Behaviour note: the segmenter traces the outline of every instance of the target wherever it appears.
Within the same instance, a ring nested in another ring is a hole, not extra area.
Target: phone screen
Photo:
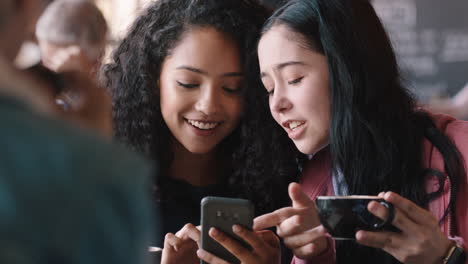
[[[201,226],[202,230],[201,244],[203,249],[230,263],[241,263],[238,259],[217,242],[208,235],[209,228],[214,227],[236,240],[246,248],[250,248],[250,246],[232,232],[232,227],[235,223],[251,230],[252,229],[254,214],[254,207],[250,201],[243,199],[238,199],[219,197],[205,197],[201,202]],[[203,260],[201,263],[204,264]]]

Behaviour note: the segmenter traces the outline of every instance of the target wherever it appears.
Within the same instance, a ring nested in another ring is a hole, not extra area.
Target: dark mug
[[[316,205],[321,223],[332,237],[337,240],[355,240],[355,233],[359,230],[375,231],[384,230],[399,232],[396,228],[391,225],[394,217],[394,208],[392,204],[377,196],[369,196],[356,195],[352,196],[318,196],[316,200]],[[388,210],[388,218],[384,221],[375,216],[367,210],[368,202],[375,201],[385,206]]]

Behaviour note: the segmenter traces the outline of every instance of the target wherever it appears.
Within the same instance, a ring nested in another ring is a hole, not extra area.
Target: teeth
[[[290,122],[289,127],[289,128],[293,130],[300,126],[304,124],[304,122],[294,121],[292,122]]]
[[[209,122],[203,122],[192,120],[187,120],[189,124],[200,129],[205,130],[213,129],[217,126],[220,124],[216,122],[213,123]]]

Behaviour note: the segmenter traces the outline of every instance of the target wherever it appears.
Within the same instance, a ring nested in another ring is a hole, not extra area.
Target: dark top
[[[201,210],[200,205],[202,199],[207,196],[213,196],[232,197],[226,185],[222,183],[208,186],[194,186],[184,181],[173,179],[165,179],[160,188],[163,190],[174,190],[170,193],[167,193],[164,198],[156,202],[156,211],[161,212],[161,221],[159,231],[156,235],[154,245],[162,248],[164,244],[164,235],[170,232],[174,234],[182,228],[185,224],[190,223],[196,226],[200,225]]]
[[[155,210],[161,213],[160,227],[156,234],[154,245],[158,247],[162,248],[164,244],[164,237],[168,232],[175,233],[181,229],[185,224],[190,223],[196,226],[200,225],[201,210],[200,203],[204,197],[209,196],[235,197],[235,191],[228,188],[226,183],[224,183],[202,187],[190,185],[189,183],[183,181],[172,179],[165,179],[160,188],[164,190],[177,190],[167,196],[167,198],[160,202],[156,202]],[[281,241],[281,254],[282,258],[281,263],[286,264],[291,263],[292,253]],[[161,252],[153,253],[152,264],[160,264]],[[270,230],[275,231],[275,227]]]
[[[151,173],[148,164],[132,153],[128,152],[120,147],[102,142],[97,138],[63,122],[34,113],[28,106],[14,99],[0,95],[0,263],[23,264],[68,263],[85,263],[90,264],[113,263],[117,264],[142,263],[147,259],[146,247],[149,243],[150,224],[154,222],[151,217],[150,185],[149,178]]]

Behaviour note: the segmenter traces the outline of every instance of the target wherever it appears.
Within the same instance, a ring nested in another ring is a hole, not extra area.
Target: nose
[[[222,95],[218,93],[219,88],[218,90],[214,85],[208,85],[206,86],[201,89],[196,103],[195,106],[195,110],[199,111],[208,116],[216,114],[220,111],[221,98],[220,98]]]
[[[289,99],[287,95],[286,91],[285,91],[279,87],[277,87],[274,92],[271,98],[270,99],[270,108],[272,112],[277,113],[283,113],[291,109],[293,106],[292,102]]]

